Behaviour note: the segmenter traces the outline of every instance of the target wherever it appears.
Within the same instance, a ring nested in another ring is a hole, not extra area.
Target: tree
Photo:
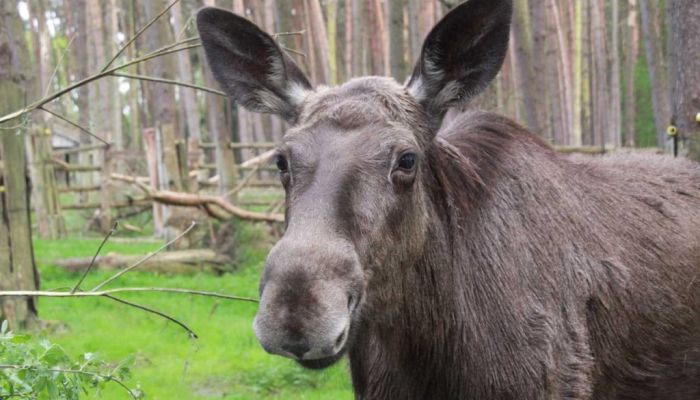
[[[0,159],[4,167],[0,168],[0,185],[4,186],[4,190],[0,193],[0,290],[38,290],[38,274],[34,262],[31,235],[27,181],[26,157],[23,134],[25,129],[24,125],[16,120],[0,125]],[[27,97],[27,85],[30,78],[25,72],[32,71],[28,64],[30,59],[23,41],[24,26],[19,16],[14,2],[0,2],[0,94],[0,114],[3,115],[24,106],[23,102]],[[15,328],[21,328],[33,325],[36,318],[36,307],[32,298],[0,299],[0,319],[6,319]]]
[[[669,78],[671,98],[671,123],[676,126],[681,139],[687,140],[688,146],[688,157],[700,162],[700,107],[700,58],[696,52],[700,47],[700,3],[696,0],[676,0],[668,2],[669,30]]]
[[[634,147],[636,142],[635,115],[636,110],[635,87],[635,71],[638,55],[639,39],[639,35],[637,23],[637,0],[628,0],[627,18],[625,36],[625,74],[624,121],[624,134],[625,146]]]
[[[661,148],[665,147],[666,136],[665,132],[670,120],[670,99],[668,93],[668,70],[664,57],[665,53],[663,47],[662,33],[659,24],[660,15],[657,2],[649,0],[640,0],[639,7],[641,18],[642,35],[645,47],[646,56],[652,90],[652,105],[656,130],[657,146]]]

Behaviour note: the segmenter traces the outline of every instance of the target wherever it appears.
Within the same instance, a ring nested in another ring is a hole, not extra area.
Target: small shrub
[[[99,391],[109,382],[119,385],[134,399],[143,399],[143,394],[139,388],[130,388],[122,382],[129,377],[132,359],[128,359],[115,366],[106,364],[95,353],[85,353],[75,361],[59,346],[41,338],[35,338],[26,334],[16,334],[8,330],[8,322],[4,320],[0,328],[0,400],[16,398],[23,399],[78,400],[82,394],[86,394],[91,390]]]

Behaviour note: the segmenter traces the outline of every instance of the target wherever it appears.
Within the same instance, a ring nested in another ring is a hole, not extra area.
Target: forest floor
[[[352,399],[353,395],[345,361],[325,371],[307,371],[290,360],[266,354],[257,342],[251,327],[257,304],[162,293],[131,293],[123,297],[168,313],[191,327],[199,336],[199,340],[189,339],[186,332],[170,322],[105,299],[39,299],[40,318],[47,323],[41,334],[62,346],[73,358],[88,352],[96,353],[106,361],[117,363],[129,357],[134,357],[130,386],[140,385],[148,399]],[[133,271],[124,276],[112,286],[150,287],[176,287],[219,292],[242,296],[257,297],[258,281],[270,241],[260,229],[241,223],[236,236],[240,247],[236,272],[217,276],[213,274],[171,275]],[[74,285],[79,276],[52,266],[52,259],[92,256],[101,242],[99,237],[75,237],[61,240],[35,240],[35,253],[41,276],[41,286],[44,290]],[[160,246],[161,242],[146,238],[120,238],[118,233],[103,249],[102,254],[112,253],[144,255]],[[89,393],[87,399],[124,399],[127,395],[116,385],[107,385],[107,389],[99,393]],[[108,276],[108,272],[97,271],[91,274],[81,287],[90,288]]]

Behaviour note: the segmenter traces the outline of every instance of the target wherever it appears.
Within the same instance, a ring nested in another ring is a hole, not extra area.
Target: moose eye
[[[275,160],[276,165],[280,172],[286,172],[288,169],[288,164],[287,160],[285,156],[281,154],[277,154],[279,155],[276,155]]]
[[[404,153],[400,158],[398,162],[398,168],[404,170],[409,171],[413,169],[415,165],[416,157],[417,156],[413,153]]]

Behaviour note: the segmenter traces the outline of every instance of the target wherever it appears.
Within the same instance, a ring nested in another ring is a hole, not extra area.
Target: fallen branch
[[[284,215],[277,213],[264,213],[249,211],[238,207],[230,203],[222,197],[209,195],[203,195],[163,190],[158,190],[139,181],[133,177],[125,175],[113,173],[111,176],[112,179],[133,184],[140,188],[145,194],[149,198],[159,203],[168,205],[190,207],[197,207],[216,206],[224,211],[233,217],[250,220],[270,222],[284,222]]]
[[[225,265],[231,262],[229,258],[210,249],[194,249],[186,250],[162,252],[141,264],[140,268],[144,270],[167,273],[178,273],[197,272],[203,269],[221,271]],[[139,256],[110,253],[94,258],[94,268],[101,270],[121,270],[139,261]],[[81,271],[86,270],[92,261],[91,257],[78,257],[55,260],[52,264],[69,272]]]

